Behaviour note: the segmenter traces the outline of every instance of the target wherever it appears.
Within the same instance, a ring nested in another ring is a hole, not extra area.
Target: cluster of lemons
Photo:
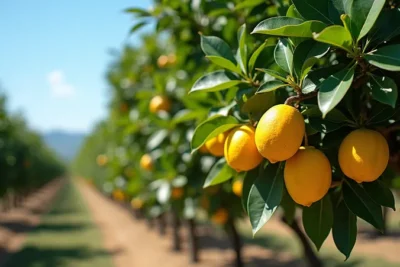
[[[286,161],[284,172],[284,179],[288,192],[296,203],[304,206],[308,206],[324,197],[330,188],[332,181],[332,171],[330,162],[323,152],[306,144],[302,146],[305,130],[305,123],[302,114],[294,107],[282,103],[271,108],[261,117],[255,129],[252,125],[242,125],[219,135],[207,141],[201,150],[206,151],[215,156],[224,156],[229,166],[239,172],[253,169],[259,165],[265,157],[271,163]],[[341,170],[346,176],[358,182],[371,182],[379,178],[386,168],[389,160],[389,149],[386,139],[377,131],[362,128],[353,131],[343,140],[339,148],[338,159]]]

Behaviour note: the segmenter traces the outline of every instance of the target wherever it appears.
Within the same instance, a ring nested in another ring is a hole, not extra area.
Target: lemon
[[[100,166],[105,166],[107,164],[108,160],[107,156],[102,154],[101,154],[97,156],[96,161],[99,167]]]
[[[175,187],[177,188],[173,188],[171,194],[171,198],[175,200],[182,198],[182,197],[184,193],[184,192],[183,188],[179,187]]]
[[[220,225],[224,225],[228,221],[229,215],[227,210],[223,208],[220,208],[212,215],[211,220],[214,223]]]
[[[339,151],[339,164],[344,174],[348,177],[359,183],[364,182],[371,182],[379,178],[387,167],[389,159],[389,147],[385,138],[378,132],[367,129],[359,129],[353,131],[345,137],[340,146]]]
[[[153,161],[150,155],[149,154],[145,154],[141,157],[140,161],[140,165],[142,169],[150,171],[153,169]]]
[[[309,207],[313,203],[323,198],[327,193],[330,187],[332,179],[332,174],[330,162],[323,152],[313,147],[307,146],[309,147],[301,147],[294,156],[287,160],[284,170],[284,180],[289,194],[295,202],[301,205]]]
[[[143,206],[143,201],[139,198],[135,198],[131,200],[131,205],[133,209],[141,209]]]
[[[287,160],[295,154],[301,145],[305,132],[305,125],[303,117],[299,111],[293,107],[288,105],[281,104],[272,107],[267,111],[264,114],[259,121],[255,133],[255,141],[257,148],[261,155],[273,163]]]
[[[215,155],[213,156],[219,157],[224,155],[224,144],[229,132],[225,132],[217,135],[216,137],[212,138],[205,143],[205,145],[210,154]]]
[[[232,189],[233,193],[239,197],[243,196],[242,195],[243,187],[243,182],[241,180],[237,180],[235,181],[234,181],[232,185]]]
[[[170,100],[167,98],[169,97],[157,95],[152,98],[149,105],[149,109],[151,113],[156,113],[160,111],[164,111],[168,112],[170,110],[171,106]]]
[[[234,169],[238,172],[251,170],[258,166],[262,161],[263,159],[256,147],[255,142],[255,129],[251,126],[247,125],[243,125],[238,127],[231,131],[227,138],[225,142],[224,149],[224,154],[228,165]]]
[[[157,64],[159,68],[163,68],[167,66],[169,59],[167,55],[161,55],[157,60]]]

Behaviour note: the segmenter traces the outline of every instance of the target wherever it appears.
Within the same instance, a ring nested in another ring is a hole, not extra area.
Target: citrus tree
[[[189,94],[202,94],[210,92],[221,92],[221,97],[235,95],[235,99],[226,99],[229,109],[226,116],[211,116],[197,127],[192,140],[192,149],[196,150],[214,138],[224,139],[224,153],[214,179],[223,182],[230,179],[235,172],[245,172],[242,202],[250,220],[255,235],[281,205],[285,212],[283,221],[292,225],[296,208],[301,208],[305,232],[319,250],[331,230],[337,247],[348,259],[356,241],[357,233],[357,219],[363,219],[382,232],[384,226],[382,207],[395,209],[393,196],[390,188],[393,176],[389,171],[390,155],[397,153],[398,117],[397,87],[400,67],[398,28],[400,20],[397,4],[391,1],[367,1],[293,0],[291,5],[277,16],[266,19],[250,30],[252,35],[263,36],[265,40],[254,48],[254,43],[248,41],[248,30],[245,24],[239,27],[237,47],[217,36],[201,36],[201,46],[206,56],[214,58],[213,62],[222,69],[204,75],[195,82]],[[261,52],[269,53],[268,60],[257,60]]]

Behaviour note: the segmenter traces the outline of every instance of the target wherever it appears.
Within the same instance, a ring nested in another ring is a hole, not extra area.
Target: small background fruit
[[[312,147],[301,147],[295,155],[286,161],[284,172],[284,178],[287,190],[294,201],[299,204],[305,206],[309,206],[313,203],[323,198],[327,193],[330,187],[332,179],[332,172],[330,163],[327,157],[319,150]]]
[[[184,192],[183,188],[179,187],[175,187],[177,188],[173,188],[171,194],[171,198],[175,200],[180,199],[181,199],[184,193]]]
[[[237,180],[235,181],[234,181],[232,185],[232,189],[233,193],[239,197],[243,196],[242,195],[243,188],[243,184],[242,180]]]
[[[378,132],[367,129],[358,129],[346,136],[342,142],[339,149],[339,164],[344,174],[348,177],[360,183],[363,182],[371,182],[379,178],[387,167],[389,159],[389,148],[386,139]]]
[[[170,100],[166,96],[162,96],[158,95],[159,96],[154,96],[151,100],[149,105],[149,109],[151,113],[156,113],[160,111],[163,111],[167,112],[170,110],[171,106]]]
[[[220,225],[224,225],[228,221],[229,215],[228,211],[226,209],[222,208],[220,208],[212,215],[211,220],[214,223]]]
[[[147,170],[149,171],[153,169],[153,161],[150,155],[146,154],[145,154],[141,157],[140,164],[140,165],[142,169]]]
[[[225,142],[224,149],[224,154],[228,165],[234,169],[238,172],[251,170],[258,166],[262,161],[263,159],[256,147],[255,142],[255,129],[251,126],[247,125],[243,125],[232,130],[228,136]]]
[[[298,110],[291,106],[282,104],[271,107],[264,115],[263,115],[258,123],[255,133],[255,142],[258,150],[262,156],[268,159],[271,163],[287,160],[295,154],[301,145],[305,132],[305,125],[303,116]]]

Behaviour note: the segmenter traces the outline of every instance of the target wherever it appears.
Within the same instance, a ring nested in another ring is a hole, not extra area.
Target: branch
[[[318,93],[319,92],[315,91],[307,94],[301,94],[289,97],[286,99],[285,104],[290,105],[296,102],[297,103],[302,101],[308,99],[315,97]]]

